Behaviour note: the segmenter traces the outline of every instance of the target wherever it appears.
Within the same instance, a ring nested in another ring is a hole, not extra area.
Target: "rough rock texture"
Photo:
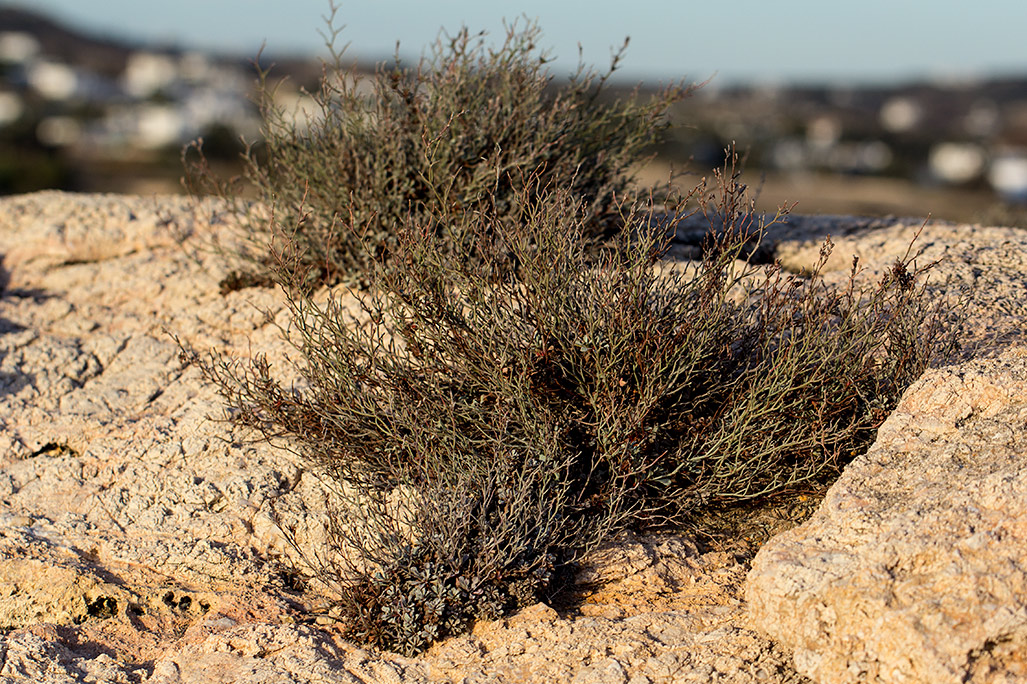
[[[753,625],[793,651],[797,670],[819,682],[1027,682],[1027,346],[1027,233],[1022,230],[932,223],[925,228],[916,248],[922,250],[921,263],[939,259],[934,291],[944,297],[968,285],[972,297],[961,306],[967,314],[965,363],[930,371],[907,392],[868,453],[850,464],[810,521],[769,541],[756,558],[745,589]],[[859,219],[821,219],[837,239],[828,278],[841,276],[854,255],[879,268],[895,257],[896,242],[920,229],[918,222],[885,229],[861,227]],[[783,240],[776,253],[795,270],[816,260],[816,238]]]
[[[796,668],[818,681],[1000,682],[1027,681],[1027,347],[1017,346],[996,357],[929,372],[906,393],[899,407],[880,429],[874,446],[851,464],[830,491],[818,512],[806,524],[773,538],[758,554],[748,581],[747,594],[754,623],[794,650]]]
[[[942,222],[924,223],[923,218],[894,221],[848,217],[801,217],[789,225],[771,230],[775,256],[784,267],[796,271],[807,269],[817,261],[823,240],[829,236],[834,246],[825,271],[828,281],[840,282],[847,277],[855,256],[868,273],[878,273],[909,253],[920,266],[938,262],[929,281],[935,296],[945,297],[966,316],[964,358],[991,354],[1013,343],[1027,341],[1027,250],[1027,229],[978,226]]]
[[[324,600],[315,584],[297,592],[289,566],[294,554],[268,515],[272,504],[287,524],[300,524],[300,545],[317,545],[321,511],[319,482],[291,457],[220,421],[220,400],[195,369],[181,362],[171,333],[199,348],[216,346],[242,358],[259,349],[278,365],[291,352],[273,323],[285,317],[277,292],[253,288],[221,295],[218,284],[228,265],[203,247],[224,222],[215,203],[197,207],[182,199],[43,193],[0,200],[0,626],[0,681],[184,682],[802,682],[806,673],[827,682],[837,675],[813,664],[862,658],[853,639],[796,642],[773,625],[796,613],[785,593],[752,580],[747,603],[742,593],[753,546],[742,539],[699,548],[688,535],[622,539],[587,561],[579,578],[584,588],[574,606],[535,606],[505,620],[478,624],[472,633],[443,642],[416,660],[365,651],[341,640],[329,619],[313,617]],[[994,353],[1023,335],[1027,234],[1018,230],[933,224],[924,231],[925,259],[945,258],[936,275],[939,297],[975,283],[981,286],[972,307],[976,353]],[[952,608],[937,624],[965,616],[965,644],[984,633],[1010,635],[1005,641],[984,641],[964,667],[1001,671],[1022,648],[1016,562],[973,585],[986,562],[951,566]],[[777,253],[793,268],[803,268],[829,231],[846,254],[860,254],[870,275],[903,254],[920,222],[874,222],[849,218],[794,219],[775,235]],[[1023,537],[1023,508],[1015,508],[1016,481],[977,464],[955,479],[972,492],[988,490],[1002,506],[984,516],[1011,540]],[[957,444],[988,411],[969,414],[945,433],[950,405],[939,399],[913,405],[910,421]],[[753,542],[793,526],[796,517],[790,507],[748,521]],[[1016,364],[1009,355],[946,373],[975,373],[981,388]],[[801,532],[768,545],[757,572],[766,578],[776,543],[799,543]],[[973,586],[982,607],[992,591],[995,612],[957,603]],[[998,439],[1013,445],[1024,428],[1022,417],[1008,437],[994,424]],[[817,571],[789,565],[797,585]],[[796,649],[796,670],[791,654],[759,630]],[[997,399],[996,417],[1016,402]],[[909,448],[938,449],[925,437]],[[916,481],[896,471],[890,482]],[[911,517],[907,527],[932,533]],[[887,468],[906,468],[898,455]],[[750,624],[748,605],[761,606]]]
[[[329,619],[310,616],[324,602],[314,586],[303,595],[292,590],[291,549],[269,517],[271,502],[286,524],[308,525],[300,544],[316,544],[321,512],[319,483],[288,455],[215,419],[223,413],[215,391],[181,360],[171,334],[199,348],[217,347],[244,358],[257,349],[278,362],[291,351],[271,322],[285,315],[277,292],[255,288],[221,295],[218,284],[229,266],[203,246],[222,225],[215,203],[195,208],[187,200],[43,193],[0,200],[0,621],[0,681],[191,682],[346,682],[711,681],[803,681],[774,643],[744,626],[741,591],[748,559],[726,549],[701,554],[686,540],[623,540],[584,577],[605,585],[561,616],[543,605],[505,621],[478,625],[474,634],[448,641],[417,661],[362,650],[340,640]],[[769,519],[769,528],[791,522]]]

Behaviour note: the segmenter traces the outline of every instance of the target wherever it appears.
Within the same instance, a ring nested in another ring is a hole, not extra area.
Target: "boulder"
[[[793,652],[795,669],[819,682],[1020,681],[1027,676],[1024,663],[1027,533],[1027,352],[1024,321],[1027,314],[1027,230],[911,221],[887,227],[860,228],[859,219],[840,225],[830,217],[810,217],[806,238],[794,233],[776,249],[786,267],[802,269],[816,260],[818,224],[834,228],[835,255],[856,256],[874,272],[904,253],[902,245],[923,230],[914,249],[920,263],[937,262],[931,288],[937,297],[947,297],[965,317],[962,362],[930,370],[906,392],[897,408],[879,430],[874,446],[847,466],[811,520],[770,540],[757,555],[745,589],[753,625]],[[829,262],[827,279],[841,280],[847,267],[843,260]]]
[[[879,430],[874,446],[848,466],[809,521],[768,541],[755,558],[745,589],[753,624],[793,651],[796,669],[818,682],[1010,682],[1027,680],[1027,464],[1027,346],[1016,346],[994,357],[929,371],[904,394],[900,404]]]
[[[976,283],[978,295],[961,305],[970,315],[963,365],[933,371],[910,391],[869,454],[852,464],[810,525],[786,533],[818,503],[800,496],[800,505],[760,511],[735,538],[699,538],[689,533],[621,537],[582,561],[577,593],[563,605],[537,605],[441,643],[414,659],[362,649],[341,639],[329,613],[331,595],[315,581],[296,583],[303,553],[319,547],[325,509],[320,481],[289,453],[225,422],[219,396],[179,354],[173,336],[197,348],[216,347],[242,361],[259,350],[279,369],[293,352],[278,330],[288,317],[279,292],[256,287],[222,294],[218,284],[232,266],[209,245],[230,230],[225,206],[213,201],[46,192],[0,200],[0,681],[197,683],[202,682],[793,682],[915,678],[1016,675],[1016,654],[1024,652],[1018,542],[1023,536],[1022,485],[1015,457],[1023,434],[1021,353],[1009,347],[1024,338],[1027,234],[1013,229],[931,223],[923,231],[924,260],[939,259],[932,295],[955,300]],[[870,279],[903,255],[920,222],[795,216],[773,235],[773,249],[791,270],[805,269],[829,233],[843,262],[858,254]],[[864,522],[827,532],[839,499]],[[903,640],[907,666],[892,662],[886,635]],[[831,262],[828,279],[845,279],[848,264]],[[271,515],[298,531],[293,548]],[[756,547],[770,536],[749,580],[745,581]],[[867,480],[857,499],[836,494]],[[881,620],[867,632],[859,616]]]

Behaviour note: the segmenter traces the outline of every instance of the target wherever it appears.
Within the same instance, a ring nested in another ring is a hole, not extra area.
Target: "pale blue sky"
[[[725,84],[740,80],[783,82],[892,82],[920,77],[963,78],[997,73],[1027,75],[1027,0],[979,0],[956,2],[933,0],[725,0],[617,0],[530,0],[502,4],[486,0],[366,0],[340,3],[339,18],[347,27],[341,38],[351,44],[349,54],[372,61],[390,55],[398,38],[406,55],[417,57],[442,26],[489,30],[494,35],[501,32],[501,18],[525,14],[538,19],[544,32],[543,44],[558,58],[554,74],[577,64],[577,43],[583,44],[585,60],[599,67],[608,65],[610,49],[632,36],[622,74],[634,80],[704,79],[716,73],[715,83]],[[254,55],[264,40],[269,53],[325,53],[320,35],[328,0],[14,0],[16,4],[44,11],[94,32]]]

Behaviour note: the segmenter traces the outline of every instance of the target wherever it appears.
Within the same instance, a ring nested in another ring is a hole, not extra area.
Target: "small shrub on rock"
[[[241,365],[215,355],[197,360],[223,393],[236,421],[272,436],[284,436],[324,474],[337,495],[330,537],[334,552],[311,561],[319,577],[333,585],[350,635],[375,645],[411,654],[483,617],[493,617],[546,596],[575,557],[625,525],[683,520],[705,506],[750,499],[835,474],[851,456],[866,447],[905,387],[953,340],[924,294],[925,268],[908,255],[872,286],[859,287],[856,263],[847,287],[828,288],[817,269],[806,278],[746,262],[766,230],[743,205],[736,176],[722,176],[719,195],[699,186],[694,195],[716,221],[698,261],[682,265],[661,261],[681,212],[657,213],[650,203],[619,207],[626,229],[597,253],[586,247],[590,212],[573,190],[529,176],[504,214],[478,212],[466,255],[438,248],[440,214],[398,226],[391,267],[378,263],[369,273],[360,317],[346,313],[336,297],[310,294],[301,256],[286,250],[276,254],[276,279],[286,287],[306,388],[283,387],[263,358]],[[729,203],[715,211],[716,195]]]
[[[492,50],[465,31],[442,43],[416,69],[380,68],[364,90],[353,74],[327,74],[317,97],[321,114],[303,131],[265,100],[267,163],[251,158],[250,177],[265,202],[239,205],[255,277],[281,286],[291,312],[288,334],[301,354],[298,385],[285,385],[262,355],[246,362],[184,350],[222,392],[233,421],[287,442],[320,475],[328,493],[328,549],[301,549],[316,577],[334,590],[337,614],[352,638],[411,655],[483,618],[496,617],[552,594],[577,557],[625,526],[682,521],[708,506],[751,499],[832,475],[867,444],[902,392],[954,340],[925,294],[926,266],[907,253],[876,284],[864,285],[856,262],[847,285],[829,288],[817,268],[802,278],[756,262],[766,233],[731,166],[678,201],[630,192],[630,168],[659,132],[667,107],[686,91],[673,87],[650,102],[601,103],[605,79],[585,70],[556,90],[535,47],[538,32],[531,26]],[[678,224],[695,204],[709,217],[710,231],[695,261],[664,260]],[[335,282],[359,283],[360,313],[350,313]]]

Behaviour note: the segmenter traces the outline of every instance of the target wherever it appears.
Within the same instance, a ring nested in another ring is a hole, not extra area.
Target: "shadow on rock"
[[[901,223],[901,219],[891,217],[879,218],[837,215],[810,216],[789,214],[774,224],[774,215],[760,212],[742,214],[730,220],[721,214],[714,212],[707,214],[696,211],[677,222],[672,239],[672,245],[679,256],[692,259],[700,258],[713,235],[721,235],[727,230],[752,230],[761,225],[766,225],[766,233],[762,240],[753,242],[750,252],[743,250],[741,257],[754,264],[771,264],[777,257],[777,247],[779,243],[797,240],[807,240],[821,242],[829,236],[835,238],[867,232]],[[669,216],[655,216],[650,220],[670,226],[673,221]],[[908,219],[917,224],[924,219]]]

